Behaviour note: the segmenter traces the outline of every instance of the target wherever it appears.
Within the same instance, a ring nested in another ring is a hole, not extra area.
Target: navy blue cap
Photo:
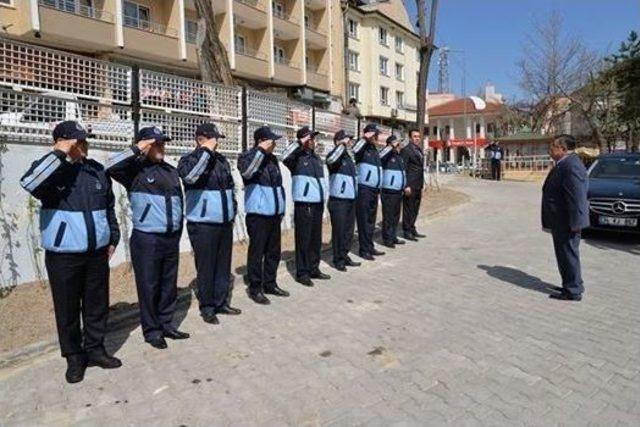
[[[389,145],[393,143],[399,139],[394,135],[392,133],[386,140],[386,144]]]
[[[96,136],[86,131],[84,127],[80,123],[76,121],[64,121],[55,126],[52,134],[54,142],[60,139],[69,139],[85,140],[89,137],[93,137]]]
[[[296,134],[297,139],[301,139],[309,135],[313,137],[317,136],[320,132],[316,131],[313,131],[309,126],[304,126],[298,130]]]
[[[208,138],[227,138],[218,128],[214,123],[202,123],[197,127],[196,132],[196,136],[202,136]]]
[[[380,132],[376,124],[372,123],[371,123],[367,125],[366,125],[363,131],[363,133],[373,132],[378,133]]]
[[[340,141],[346,138],[352,139],[355,136],[347,134],[343,129],[340,130],[334,134],[334,141]]]
[[[283,136],[275,134],[268,126],[264,126],[257,128],[254,132],[254,141],[259,142],[257,141],[264,140],[274,140],[274,141],[279,139]]]
[[[145,127],[139,130],[136,138],[136,142],[144,140],[153,139],[157,142],[171,141],[171,138],[165,135],[161,129],[155,126],[151,126],[149,127]]]

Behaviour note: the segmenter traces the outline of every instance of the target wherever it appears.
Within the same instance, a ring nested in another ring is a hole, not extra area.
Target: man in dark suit
[[[402,214],[402,225],[405,239],[415,241],[419,238],[425,237],[425,235],[417,232],[415,225],[420,208],[424,183],[424,157],[421,149],[420,132],[416,129],[411,129],[409,133],[410,141],[401,151],[401,156],[404,162],[406,172],[407,184],[407,188],[404,192]]]
[[[562,290],[560,294],[552,294],[549,298],[572,301],[581,301],[584,290],[580,264],[579,247],[581,236],[581,230],[589,226],[589,209],[587,197],[587,189],[588,185],[586,169],[579,157],[571,151],[576,147],[575,139],[570,135],[558,135],[550,145],[550,155],[555,162],[555,166],[549,173],[543,187],[542,208],[542,225],[544,229],[550,230],[553,238],[554,248],[560,274],[562,278]]]

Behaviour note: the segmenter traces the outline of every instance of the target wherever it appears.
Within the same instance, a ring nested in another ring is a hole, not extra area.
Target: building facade
[[[0,21],[5,35],[19,40],[129,64],[135,64],[194,77],[199,74],[196,40],[198,18],[193,0],[0,0]],[[306,101],[326,105],[331,98],[342,99],[345,90],[343,24],[341,9],[339,0],[214,0],[213,4],[219,31],[219,37],[226,48],[233,74],[238,78],[248,80],[257,86],[278,86],[290,89],[290,93]]]
[[[395,129],[408,127],[416,121],[419,56],[418,51],[419,39],[411,24],[406,10],[401,0],[392,0],[374,5],[347,6],[345,13],[347,85],[347,94],[349,99],[353,98],[357,100],[360,113],[365,119],[375,121]]]

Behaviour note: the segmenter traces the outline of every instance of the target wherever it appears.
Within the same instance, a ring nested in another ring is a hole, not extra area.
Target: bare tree
[[[226,85],[233,85],[234,81],[226,49],[218,36],[218,26],[215,20],[215,16],[213,4],[213,0],[194,0],[197,13],[199,18],[196,42],[202,80],[206,82],[217,82]]]
[[[435,40],[436,22],[438,6],[438,0],[416,0],[420,41],[419,52],[420,59],[419,74],[417,89],[417,110],[416,125],[420,132],[421,147],[424,152],[424,128],[426,112],[426,94],[431,58],[435,48],[434,42]],[[427,15],[429,15],[429,24],[427,24]],[[426,8],[429,1],[430,7]]]

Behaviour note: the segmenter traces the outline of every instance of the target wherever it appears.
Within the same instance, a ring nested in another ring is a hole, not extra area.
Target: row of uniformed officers
[[[194,254],[197,276],[197,294],[201,316],[207,323],[218,324],[218,314],[237,315],[241,311],[230,306],[231,264],[233,224],[237,209],[230,163],[216,148],[224,135],[214,123],[201,124],[196,131],[196,149],[181,158],[176,169],[165,161],[165,143],[170,140],[158,127],[146,127],[140,130],[132,147],[111,157],[106,168],[88,157],[87,138],[91,136],[78,122],[65,121],[53,130],[54,149],[34,163],[21,180],[21,185],[42,203],[40,214],[42,245],[53,298],[56,322],[62,355],[67,359],[66,380],[71,383],[82,381],[87,366],[118,368],[122,362],[105,351],[104,342],[109,305],[109,261],[120,239],[111,179],[126,187],[131,205],[133,230],[129,241],[140,309],[140,320],[145,341],[159,350],[168,347],[165,338],[186,339],[190,335],[178,330],[172,322],[176,306],[180,239],[184,214]],[[403,236],[410,241],[422,236],[414,229],[423,185],[423,161],[418,131],[411,132],[411,143],[401,150],[395,135],[386,139],[387,146],[380,151],[375,147],[380,132],[374,124],[365,126],[362,138],[353,146],[354,161],[349,152],[353,137],[342,130],[334,135],[335,146],[326,159],[330,180],[325,181],[323,163],[314,150],[317,133],[306,126],[297,131],[297,140],[285,149],[280,159],[291,170],[294,207],[296,280],[306,286],[313,286],[312,279],[330,279],[319,269],[322,238],[322,216],[327,195],[332,227],[333,265],[340,271],[361,264],[348,257],[357,221],[360,257],[368,261],[384,253],[374,248],[373,239],[379,195],[383,206],[382,242],[390,248],[403,242],[395,236],[403,204]],[[253,147],[238,158],[238,168],[244,182],[246,222],[249,239],[247,266],[250,298],[258,304],[270,304],[266,294],[285,297],[290,294],[278,286],[276,275],[281,255],[281,221],[285,211],[285,194],[278,158],[273,154],[279,136],[265,125],[255,130]]]

